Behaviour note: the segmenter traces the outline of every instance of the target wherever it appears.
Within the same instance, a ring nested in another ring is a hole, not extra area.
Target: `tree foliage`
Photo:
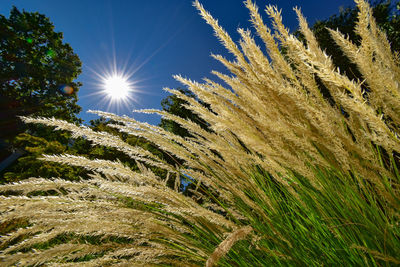
[[[0,14],[0,97],[2,101],[2,114],[13,121],[17,120],[15,115],[27,115],[32,114],[44,116],[53,116],[70,121],[79,121],[76,115],[81,109],[77,104],[77,93],[81,84],[74,81],[81,72],[81,63],[78,56],[74,53],[69,44],[63,42],[63,33],[54,31],[54,26],[49,19],[43,14],[20,11],[15,7],[13,7],[8,18]],[[11,124],[15,122],[7,122]]]
[[[82,168],[60,165],[40,160],[43,154],[54,154],[71,153],[71,149],[61,141],[48,141],[46,138],[34,136],[26,133],[22,133],[17,136],[14,141],[14,144],[19,147],[23,147],[27,154],[18,159],[16,163],[4,175],[4,180],[8,182],[15,182],[35,176],[50,178],[55,177],[62,177],[68,180],[78,180],[86,175],[87,172]],[[68,139],[69,134],[65,133],[59,133],[59,137],[63,137]]]
[[[81,109],[77,102],[77,93],[81,84],[74,81],[81,72],[81,62],[79,58],[73,51],[69,44],[63,42],[63,34],[56,31],[50,19],[43,14],[21,11],[13,7],[8,18],[0,14],[0,138],[10,141],[11,145],[8,149],[11,151],[17,148],[25,150],[26,154],[4,172],[10,172],[5,176],[11,180],[40,175],[47,177],[51,175],[61,175],[72,178],[76,173],[67,168],[62,172],[54,166],[46,168],[35,158],[45,151],[66,151],[68,147],[69,134],[63,134],[55,133],[41,126],[34,126],[24,127],[17,116],[28,115],[55,117],[77,123],[82,122],[77,116]]]

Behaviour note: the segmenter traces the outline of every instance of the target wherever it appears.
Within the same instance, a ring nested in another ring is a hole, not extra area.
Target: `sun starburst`
[[[126,68],[126,64],[122,64],[120,68],[117,65],[116,60],[113,60],[113,62],[107,66],[99,66],[95,69],[90,68],[90,70],[94,76],[92,84],[93,86],[92,93],[85,96],[85,98],[91,97],[89,98],[95,97],[97,106],[101,109],[104,109],[108,111],[117,113],[122,112],[126,113],[133,109],[133,103],[138,101],[136,93],[139,93],[138,79],[133,78],[135,71]]]
[[[113,100],[123,100],[128,97],[130,93],[132,88],[131,89],[132,86],[127,78],[122,75],[117,74],[109,77],[105,77],[103,80],[103,85],[104,93],[106,93]]]

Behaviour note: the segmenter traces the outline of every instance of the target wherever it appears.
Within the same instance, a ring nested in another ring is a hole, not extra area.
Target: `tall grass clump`
[[[72,132],[75,137],[84,137],[95,145],[108,146],[123,152],[137,162],[140,172],[134,172],[119,161],[96,160],[70,155],[44,155],[43,160],[83,167],[93,171],[92,179],[73,182],[55,178],[51,180],[38,178],[1,186],[1,265],[105,266],[114,264],[123,266],[148,265],[182,266],[388,266],[400,264],[400,176],[398,167],[400,148],[399,132],[400,120],[400,75],[399,58],[393,54],[384,33],[377,27],[365,0],[356,0],[359,10],[356,32],[362,42],[358,47],[339,32],[331,30],[333,38],[343,51],[358,67],[364,80],[351,80],[332,64],[332,60],[320,48],[300,11],[295,9],[306,44],[295,38],[282,23],[280,12],[276,7],[266,6],[266,12],[272,20],[273,30],[266,26],[251,0],[246,3],[255,31],[266,47],[258,46],[249,30],[238,29],[241,39],[237,45],[198,1],[195,5],[222,43],[235,58],[232,62],[219,55],[212,55],[230,70],[230,75],[213,72],[222,82],[206,79],[201,83],[179,76],[174,77],[198,96],[196,101],[177,90],[165,89],[190,104],[184,106],[209,123],[209,132],[192,122],[159,110],[143,110],[139,112],[160,114],[163,118],[174,121],[189,131],[192,137],[182,138],[160,128],[126,117],[98,111],[91,112],[119,123],[112,126],[127,134],[145,138],[184,163],[172,165],[142,148],[129,145],[116,136],[51,118],[22,118],[27,123],[39,123]],[[196,188],[188,198],[178,191],[181,175],[192,177]],[[149,170],[152,166],[165,169],[168,177],[158,177]],[[175,179],[175,189],[166,186],[168,179]]]

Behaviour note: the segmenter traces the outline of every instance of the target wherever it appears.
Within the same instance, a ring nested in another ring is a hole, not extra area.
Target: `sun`
[[[87,66],[88,70],[92,73],[93,80],[90,83],[93,89],[91,93],[84,96],[92,98],[94,96],[98,99],[95,105],[102,108],[100,109],[112,112],[118,114],[132,110],[134,105],[140,103],[140,99],[137,94],[142,92],[141,90],[142,86],[140,84],[143,80],[137,73],[139,67],[133,64],[127,64],[130,62],[118,62],[113,52],[113,58],[102,64],[100,64],[94,68]]]
[[[114,76],[107,77],[103,79],[103,88],[105,93],[113,100],[123,100],[129,97],[129,94],[131,90],[131,86],[127,78],[124,77],[120,75],[112,75]]]

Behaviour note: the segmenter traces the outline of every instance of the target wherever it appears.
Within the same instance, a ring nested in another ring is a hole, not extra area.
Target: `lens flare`
[[[61,85],[59,88],[60,92],[66,95],[71,95],[73,92],[74,91],[72,87],[68,85]]]

